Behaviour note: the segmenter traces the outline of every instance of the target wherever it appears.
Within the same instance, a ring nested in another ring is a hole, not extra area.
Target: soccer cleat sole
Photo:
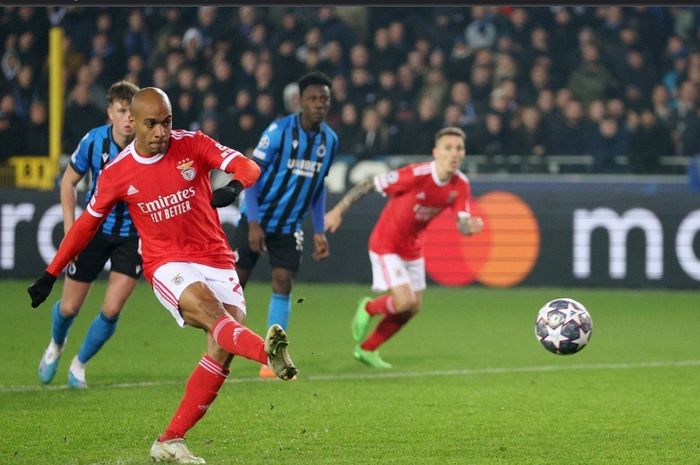
[[[268,330],[265,340],[265,351],[268,355],[268,365],[278,377],[284,380],[290,380],[296,376],[298,372],[287,350],[288,342],[287,334],[281,326],[277,324],[273,324]]]

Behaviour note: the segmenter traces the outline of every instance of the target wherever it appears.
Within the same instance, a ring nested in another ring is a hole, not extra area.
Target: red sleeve
[[[46,270],[54,276],[58,276],[63,270],[87,245],[96,233],[105,217],[119,199],[116,189],[110,179],[111,169],[107,168],[100,174],[95,192],[86,209],[72,226],[60,245],[56,255]]]
[[[256,182],[260,175],[261,170],[258,164],[252,160],[242,155],[241,155],[231,160],[225,171],[234,175],[234,178],[240,181],[244,188],[247,188]]]
[[[409,189],[413,184],[415,177],[413,173],[413,168],[410,164],[401,168],[394,170],[375,176],[374,181],[376,190],[383,195],[393,195],[401,193]]]
[[[87,211],[84,211],[73,225],[59,247],[57,253],[52,261],[47,268],[47,271],[54,276],[58,276],[68,264],[72,260],[83,250],[94,236],[102,222],[103,218],[99,218],[94,216]]]
[[[199,152],[209,169],[218,169],[234,175],[234,178],[240,181],[245,189],[254,183],[260,175],[261,170],[257,164],[236,150],[221,144],[198,130],[195,137],[199,150]]]

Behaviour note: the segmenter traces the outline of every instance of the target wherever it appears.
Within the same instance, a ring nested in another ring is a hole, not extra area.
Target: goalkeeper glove
[[[233,203],[240,194],[243,189],[242,184],[237,180],[233,180],[226,185],[213,191],[213,197],[210,205],[215,208],[225,207]]]
[[[31,298],[31,306],[34,308],[38,307],[42,302],[44,302],[51,292],[53,286],[57,278],[46,271],[45,270],[41,277],[34,282],[28,289],[28,292]]]

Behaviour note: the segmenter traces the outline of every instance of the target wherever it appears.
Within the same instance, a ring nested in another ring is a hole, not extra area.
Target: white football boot
[[[150,450],[150,456],[154,462],[163,462],[179,464],[205,464],[206,462],[203,458],[194,456],[184,443],[184,439],[180,438],[160,442],[157,438],[153,443]]]

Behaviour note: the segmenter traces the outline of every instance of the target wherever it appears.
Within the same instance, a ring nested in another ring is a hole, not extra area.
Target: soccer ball
[[[592,333],[592,319],[584,305],[570,298],[558,298],[548,302],[539,310],[535,324],[535,336],[545,349],[555,354],[566,355],[577,353],[587,345]]]

